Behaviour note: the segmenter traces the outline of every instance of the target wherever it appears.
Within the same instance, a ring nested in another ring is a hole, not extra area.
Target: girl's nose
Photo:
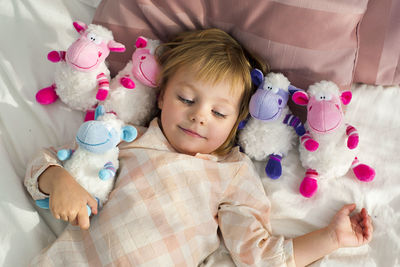
[[[206,117],[204,112],[201,108],[197,108],[192,111],[189,116],[190,116],[190,120],[193,122],[200,123],[198,124],[205,125],[206,123]]]

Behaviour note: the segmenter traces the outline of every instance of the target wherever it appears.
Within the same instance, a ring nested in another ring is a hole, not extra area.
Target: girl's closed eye
[[[218,117],[222,118],[226,118],[226,115],[223,114],[215,110],[212,110],[213,114]]]
[[[178,95],[178,99],[183,103],[189,105],[193,104],[194,102],[193,100],[187,99]]]

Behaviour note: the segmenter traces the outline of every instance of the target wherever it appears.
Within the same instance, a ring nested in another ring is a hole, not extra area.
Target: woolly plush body
[[[87,25],[81,22],[74,22],[73,24],[80,37],[68,47],[67,51],[52,51],[47,55],[47,59],[57,64],[55,74],[54,83],[50,86],[39,90],[36,95],[37,102],[43,105],[48,105],[59,99],[73,109],[84,111],[88,111],[84,120],[89,120],[93,119],[95,105],[100,101],[104,101],[108,95],[109,87],[110,73],[105,63],[105,60],[111,51],[120,52],[125,51],[125,46],[114,41],[112,32],[102,26],[93,24]]]
[[[352,163],[358,152],[358,147],[354,149],[349,149],[347,146],[347,141],[348,137],[346,134],[346,127],[343,123],[338,129],[331,133],[323,134],[319,134],[313,133],[312,138],[320,144],[316,151],[309,151],[302,145],[299,146],[300,158],[302,165],[305,169],[313,169],[317,171],[319,175],[319,180],[329,178],[341,177],[347,173],[351,167]],[[310,130],[308,125],[306,122],[305,126],[306,130]]]
[[[108,196],[114,185],[114,177],[109,179],[103,180],[99,178],[99,171],[103,168],[106,163],[111,162],[116,170],[119,166],[118,156],[119,150],[117,146],[102,154],[93,153],[79,147],[64,164],[64,168],[75,178],[77,182],[89,192],[93,196],[99,199],[100,206],[107,202]]]
[[[282,173],[281,158],[286,155],[296,142],[296,134],[300,136],[304,134],[305,130],[299,119],[291,114],[287,105],[290,93],[299,90],[291,85],[287,78],[282,73],[269,73],[264,77],[263,73],[258,69],[254,69],[251,73],[253,83],[259,87],[251,97],[249,105],[249,110],[251,117],[239,134],[239,144],[245,153],[250,157],[259,161],[269,158],[265,169],[267,176],[273,179],[279,178]]]
[[[131,59],[127,64],[111,81],[110,85],[111,91],[108,97],[104,103],[104,106],[107,111],[111,111],[116,113],[120,119],[127,123],[144,126],[154,117],[156,110],[156,102],[158,89],[147,86],[136,79],[132,74],[133,63]],[[120,81],[123,77],[129,77],[135,84],[135,88],[131,89],[125,88]]]
[[[59,160],[63,161],[64,168],[75,178],[77,182],[89,192],[94,197],[98,200],[100,207],[107,201],[108,196],[114,185],[115,175],[119,165],[118,156],[119,152],[118,143],[122,140],[129,142],[133,141],[137,135],[137,129],[129,125],[124,126],[123,121],[117,118],[115,114],[110,113],[106,114],[103,106],[97,106],[95,114],[95,121],[91,120],[86,122],[81,125],[76,136],[78,147],[76,150],[66,149],[62,149],[57,152],[57,156]],[[36,203],[39,207],[49,209],[49,198],[44,199],[36,200]],[[91,214],[91,208],[87,206],[89,215]]]
[[[293,128],[282,121],[289,112],[288,106],[282,110],[282,115],[278,120],[270,121],[264,121],[252,118],[250,118],[246,125],[239,134],[240,144],[242,148],[249,157],[259,161],[264,160],[271,154],[277,154],[286,155],[290,149],[294,146],[297,141],[297,136]]]
[[[140,36],[135,43],[136,49],[132,55],[132,59],[127,64],[112,80],[110,84],[111,91],[109,96],[106,100],[104,104],[106,111],[116,113],[118,117],[126,123],[143,126],[147,125],[157,112],[156,105],[157,95],[159,91],[157,87],[157,80],[160,67],[155,56],[155,51],[160,43],[159,41],[150,39]]]
[[[351,168],[357,178],[361,181],[368,182],[373,180],[375,176],[374,169],[365,164],[361,164],[356,156],[359,139],[357,129],[348,124],[344,123],[344,115],[342,109],[341,104],[347,105],[351,101],[352,95],[350,91],[341,92],[335,83],[328,81],[321,81],[310,86],[307,93],[302,91],[296,92],[293,96],[293,101],[298,104],[307,106],[307,121],[305,126],[308,131],[300,138],[301,144],[299,148],[302,165],[306,168],[306,173],[300,185],[300,193],[306,197],[312,197],[318,189],[318,180],[343,176]]]
[[[61,101],[65,103],[73,109],[84,111],[93,108],[99,101],[96,97],[98,85],[97,76],[100,73],[104,73],[108,80],[110,77],[110,73],[105,63],[100,63],[96,71],[88,72],[84,72],[73,69],[64,61],[57,63],[54,77],[56,86],[56,92]]]

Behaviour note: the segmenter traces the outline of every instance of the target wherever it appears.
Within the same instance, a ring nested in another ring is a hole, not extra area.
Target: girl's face
[[[199,153],[208,154],[214,151],[223,144],[228,137],[238,117],[241,96],[238,90],[231,90],[229,82],[222,81],[213,85],[205,81],[196,79],[193,71],[186,69],[181,69],[169,79],[163,94],[158,101],[158,105],[161,110],[161,123],[164,134],[174,149],[178,152],[193,155]]]

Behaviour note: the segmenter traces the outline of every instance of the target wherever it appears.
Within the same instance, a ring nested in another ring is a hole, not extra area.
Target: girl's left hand
[[[336,239],[338,247],[353,247],[360,246],[366,244],[370,242],[372,238],[373,228],[371,218],[364,207],[361,211],[350,216],[350,214],[356,209],[356,204],[349,204],[343,206],[341,210],[339,210],[332,220],[328,228],[330,233],[334,239]]]

